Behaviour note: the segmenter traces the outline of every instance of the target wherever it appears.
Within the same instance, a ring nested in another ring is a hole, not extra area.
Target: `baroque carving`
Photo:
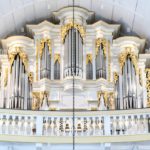
[[[147,95],[147,107],[150,107],[150,68],[146,68],[145,73],[146,71],[146,81]]]
[[[120,54],[119,58],[119,62],[121,70],[123,70],[123,67],[128,56],[129,57],[130,57],[133,64],[135,68],[136,74],[140,73],[137,71],[139,71],[138,68],[137,57],[135,53],[133,52],[131,47],[126,47],[124,51]]]
[[[89,60],[92,64],[92,54],[87,54],[86,57],[86,64],[88,64]]]
[[[16,55],[19,55],[21,60],[22,60],[23,63],[25,67],[26,72],[27,71],[28,63],[28,59],[26,53],[25,55],[25,51],[24,53],[21,47],[15,47],[15,49],[14,50],[10,52],[8,50],[8,57],[10,64],[11,68],[10,71],[12,71],[12,65],[14,61]]]
[[[85,30],[83,26],[73,22],[72,20],[71,22],[63,26],[62,25],[61,32],[61,37],[63,44],[65,39],[65,38],[68,32],[71,28],[74,28],[78,30],[79,31],[82,38],[83,40],[85,36]]]
[[[106,57],[107,43],[106,39],[102,38],[98,38],[97,40],[96,38],[96,46],[95,50],[96,48],[96,53],[95,53],[97,56],[99,49],[100,45],[102,44],[103,46],[104,56]]]
[[[40,59],[42,57],[42,53],[43,53],[45,43],[47,43],[49,49],[50,57],[52,53],[51,44],[51,40],[46,38],[45,39],[41,39],[40,44]]]

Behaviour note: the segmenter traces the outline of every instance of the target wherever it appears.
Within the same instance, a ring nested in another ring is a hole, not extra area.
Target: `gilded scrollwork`
[[[85,30],[83,26],[73,22],[72,20],[70,23],[66,24],[65,25],[61,27],[61,38],[63,43],[64,43],[65,38],[68,32],[71,28],[74,28],[78,30],[79,31],[82,38],[83,40],[85,36]]]
[[[99,50],[100,45],[102,44],[103,46],[104,55],[106,58],[107,45],[107,40],[103,38],[98,38],[98,40],[97,38],[95,43],[96,45],[95,50],[96,50],[95,54],[97,55]]]
[[[88,64],[89,60],[92,64],[92,54],[87,54],[86,57],[86,64]]]
[[[54,64],[57,60],[58,61],[60,65],[60,54],[54,54]]]
[[[47,38],[43,38],[45,39],[41,39],[40,44],[40,57],[41,59],[44,48],[45,43],[47,43],[49,49],[50,57],[52,53],[51,42],[51,40]]]
[[[14,61],[16,55],[19,55],[21,60],[22,60],[23,63],[25,67],[26,72],[27,71],[28,65],[28,58],[26,54],[22,49],[21,47],[15,47],[13,51],[8,51],[8,57],[10,64],[11,67],[10,72],[12,69],[12,65]]]
[[[32,92],[32,98],[33,96],[32,105],[32,110],[39,110],[39,109],[41,106],[43,102],[45,96],[48,97],[48,92],[46,91],[39,91],[35,92]]]
[[[6,87],[8,82],[8,68],[5,68],[4,83],[4,87]]]
[[[124,51],[120,54],[119,58],[119,62],[121,70],[123,70],[123,67],[125,63],[127,57],[130,57],[133,64],[135,68],[136,73],[137,75],[139,73],[138,66],[137,60],[138,62],[136,54],[133,52],[131,47],[126,47]]]
[[[147,107],[150,107],[150,68],[146,68],[145,73],[146,71],[146,81],[147,95]]]

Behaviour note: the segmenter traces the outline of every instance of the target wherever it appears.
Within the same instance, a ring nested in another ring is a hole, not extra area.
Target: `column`
[[[123,73],[119,74],[119,87],[120,93],[119,91],[120,95],[120,109],[123,109],[123,102],[122,89],[122,74]]]

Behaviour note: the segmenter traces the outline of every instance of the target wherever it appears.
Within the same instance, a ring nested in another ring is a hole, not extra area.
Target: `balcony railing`
[[[97,111],[91,112],[76,112],[75,119],[75,135],[84,137],[89,136],[113,136],[123,135],[146,134],[150,134],[150,110],[146,108],[144,113],[144,111],[140,113],[140,108],[139,110],[119,111],[105,111],[101,112]],[[9,110],[0,109],[0,135],[10,135],[33,136],[72,136],[73,132],[73,123],[72,112],[61,112],[57,111],[57,112],[52,111],[48,112],[38,111],[40,112],[34,111]]]

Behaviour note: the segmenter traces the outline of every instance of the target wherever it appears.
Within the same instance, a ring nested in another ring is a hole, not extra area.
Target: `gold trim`
[[[147,96],[147,107],[150,107],[150,68],[146,68],[145,70],[146,74],[146,82]]]
[[[60,54],[54,54],[54,65],[56,61],[58,61],[60,65]]]
[[[52,55],[51,41],[50,39],[46,38],[45,39],[41,39],[40,44],[40,57],[41,59],[44,48],[44,44],[47,43],[48,45],[50,56]]]
[[[106,52],[107,48],[106,47],[107,43],[106,39],[102,38],[100,38],[96,39],[96,43],[95,41],[96,47],[95,49],[96,53],[95,51],[96,56],[97,56],[99,49],[99,48],[102,43],[103,47],[103,50],[105,58],[106,56]]]
[[[92,64],[92,54],[87,54],[86,57],[86,64],[88,64],[89,60]]]
[[[62,43],[64,43],[65,38],[68,32],[71,28],[74,28],[78,30],[79,31],[82,38],[83,40],[85,36],[85,30],[83,26],[73,22],[72,20],[71,22],[61,27],[61,35]]]
[[[21,47],[15,47],[15,50],[10,52],[8,50],[8,57],[10,64],[11,68],[10,71],[12,71],[12,65],[14,61],[16,55],[18,54],[20,57],[20,58],[22,61],[25,67],[26,72],[27,72],[28,64],[28,59],[26,54],[22,49]]]
[[[8,82],[8,68],[5,68],[5,72],[4,81],[4,87],[6,87]]]
[[[138,72],[139,70],[138,71],[137,57],[135,53],[133,52],[131,47],[126,47],[124,51],[120,54],[119,58],[119,62],[121,70],[122,73],[123,71],[122,72],[123,68],[123,67],[127,57],[128,55],[130,57],[135,68],[136,74],[140,73]]]

